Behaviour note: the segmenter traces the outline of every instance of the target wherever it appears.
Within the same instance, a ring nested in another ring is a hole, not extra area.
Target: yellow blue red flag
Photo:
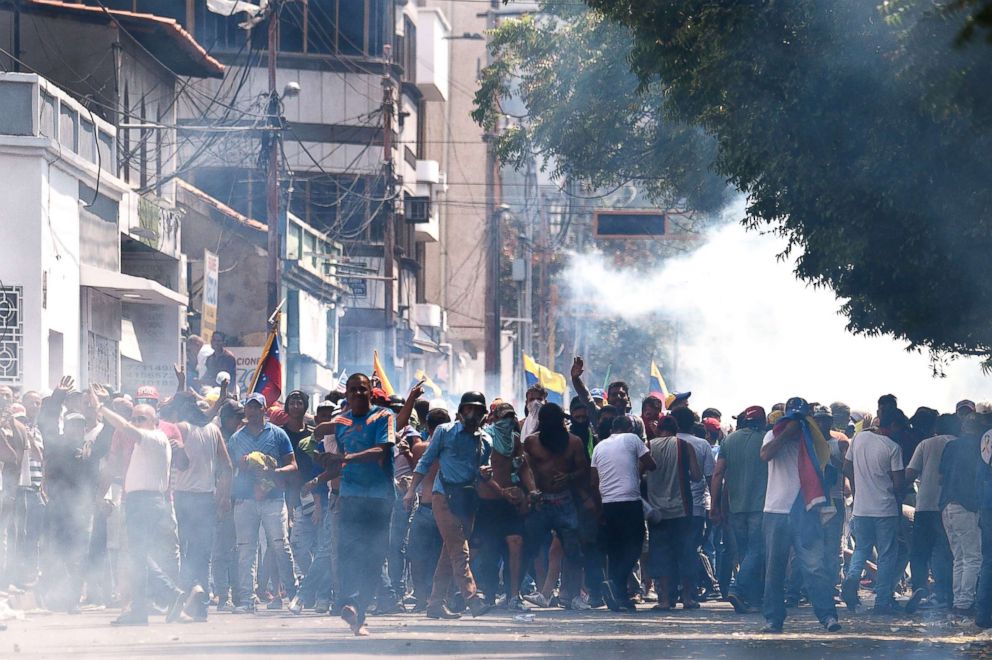
[[[526,382],[528,387],[538,384],[544,387],[548,392],[548,401],[564,407],[567,388],[567,382],[564,375],[556,372],[538,363],[528,355],[524,353],[523,357]]]

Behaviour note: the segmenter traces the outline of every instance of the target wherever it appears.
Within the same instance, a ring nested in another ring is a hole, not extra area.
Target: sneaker
[[[481,616],[485,614],[490,610],[492,606],[485,602],[480,596],[476,595],[468,600],[466,604],[473,618]]]
[[[201,586],[197,585],[190,590],[183,607],[183,613],[189,617],[192,621],[203,622],[207,620],[208,606],[208,597],[204,590]]]
[[[254,604],[248,605],[240,605],[233,608],[232,612],[236,614],[255,614],[256,608]]]
[[[514,596],[513,598],[509,599],[507,607],[510,611],[528,611],[529,609],[522,598],[519,596]]]
[[[266,606],[266,610],[279,610],[283,609],[283,599],[280,597],[276,597],[269,601],[269,602]]]
[[[539,608],[547,608],[551,606],[549,599],[540,592],[535,592],[534,594],[530,594],[523,596],[524,600]]]
[[[235,611],[235,606],[230,600],[226,600],[226,601],[219,603],[216,608],[218,612],[231,612]]]
[[[927,590],[922,588],[914,589],[910,598],[905,605],[905,612],[909,614],[915,613],[919,607],[922,600],[927,594]]]
[[[614,593],[610,582],[605,580],[602,584],[602,589],[603,597],[607,606],[610,611],[617,612],[621,612],[621,606]]]
[[[658,602],[658,596],[653,586],[645,594],[643,598],[644,602],[649,603],[654,602]]]
[[[321,614],[327,614],[330,610],[330,602],[326,600],[317,600],[314,606],[314,612]]]
[[[430,619],[445,620],[452,620],[462,618],[460,613],[453,612],[443,605],[435,607],[428,607],[426,610],[426,617]]]
[[[732,593],[728,595],[727,599],[733,607],[737,614],[748,614],[752,612],[752,609],[738,594]]]
[[[118,626],[148,626],[148,620],[147,616],[140,616],[129,611],[121,614],[118,618],[111,621],[111,625]]]
[[[292,599],[288,605],[287,608],[289,612],[295,615],[301,614],[303,610],[303,604],[298,596]]]
[[[835,617],[827,617],[823,624],[825,629],[829,632],[836,632],[841,630],[841,625]]]
[[[593,609],[588,603],[579,596],[574,596],[571,600],[566,608],[577,611],[585,611]]]

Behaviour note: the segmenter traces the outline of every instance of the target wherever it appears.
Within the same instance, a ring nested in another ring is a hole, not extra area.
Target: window
[[[195,38],[203,47],[212,52],[216,50],[238,50],[245,43],[247,36],[246,31],[238,26],[244,19],[245,14],[236,14],[232,16],[225,16],[209,11],[206,2],[196,2],[194,13]]]
[[[384,44],[389,42],[392,32],[394,5],[393,0],[311,0],[305,3],[296,2],[286,4],[280,15],[280,51],[290,53],[334,54],[360,56],[382,57]]]
[[[417,42],[416,27],[408,16],[404,16],[404,28],[405,38],[401,48],[398,52],[400,59],[399,63],[402,65],[404,72],[404,81],[412,83],[416,83],[416,46]]]
[[[304,53],[304,4],[300,2],[288,2],[281,7],[279,18],[279,34],[278,47],[280,52],[295,53]]]
[[[22,313],[23,289],[19,286],[0,287],[0,382],[8,384],[19,384],[21,380],[23,325]]]

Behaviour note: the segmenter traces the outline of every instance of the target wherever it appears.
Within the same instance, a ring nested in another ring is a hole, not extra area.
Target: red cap
[[[373,388],[371,397],[373,401],[379,400],[380,401],[388,401],[389,397],[386,393],[384,389],[380,388]]]
[[[160,396],[157,387],[146,385],[138,388],[136,394],[136,399],[148,399],[159,400]]]
[[[713,418],[704,418],[702,421],[703,425],[708,429],[712,431],[720,431],[721,429],[720,423],[717,419]]]
[[[766,415],[764,408],[756,405],[757,406],[751,406],[745,409],[736,419],[740,420],[753,421],[765,419]]]

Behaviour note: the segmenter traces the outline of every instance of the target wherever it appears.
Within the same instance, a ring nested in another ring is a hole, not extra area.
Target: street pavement
[[[644,606],[636,613],[616,614],[606,611],[577,612],[534,610],[534,622],[518,622],[506,611],[496,611],[481,618],[447,622],[429,620],[418,614],[371,617],[369,638],[354,638],[339,618],[308,613],[296,617],[285,611],[260,611],[256,615],[211,614],[207,623],[167,624],[159,616],[147,627],[116,628],[109,625],[117,610],[88,610],[79,615],[30,613],[24,619],[7,621],[8,630],[0,633],[0,658],[56,658],[206,657],[215,658],[329,656],[360,658],[391,656],[463,658],[577,658],[597,660],[616,658],[735,658],[765,660],[784,658],[897,658],[987,657],[992,654],[992,639],[963,618],[948,618],[946,613],[926,612],[914,617],[876,617],[865,614],[853,616],[841,609],[842,632],[830,635],[817,624],[809,607],[792,610],[783,635],[758,634],[762,623],[760,615],[737,616],[725,603],[706,603],[701,610],[656,613]]]

